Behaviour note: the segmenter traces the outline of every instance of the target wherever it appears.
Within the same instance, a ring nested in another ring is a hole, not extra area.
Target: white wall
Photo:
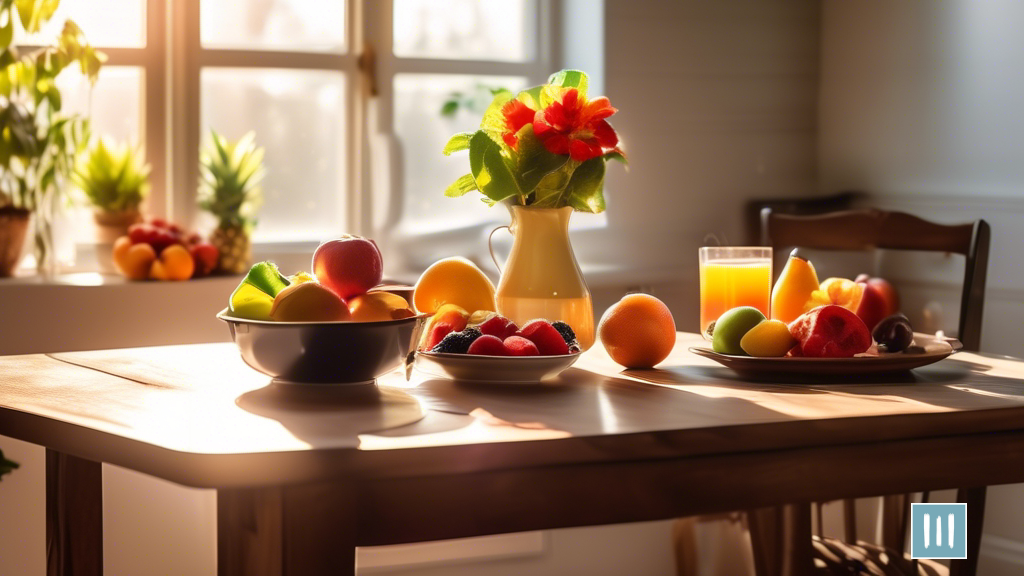
[[[960,0],[952,2],[893,2],[889,0],[827,0],[822,14],[821,75],[818,163],[821,191],[855,188],[875,194],[878,206],[907,211],[939,222],[962,222],[985,218],[993,228],[982,344],[985,351],[1024,356],[1020,328],[1024,322],[1024,254],[1020,249],[1024,234],[1021,216],[1024,211],[1024,60],[1024,4],[1016,0]],[[895,278],[909,307],[920,317],[925,306],[942,317],[937,326],[955,330],[962,262],[959,258],[939,256],[912,263],[888,257],[881,264],[883,273]],[[1024,490],[1020,485],[990,489],[980,573],[995,576],[1019,574],[1024,568]]]

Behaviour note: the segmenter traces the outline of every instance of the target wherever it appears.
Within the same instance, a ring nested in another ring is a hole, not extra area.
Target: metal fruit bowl
[[[233,317],[227,308],[216,316],[227,324],[244,361],[258,371],[274,378],[277,383],[296,384],[333,384],[344,385],[374,383],[375,379],[401,366],[414,350],[429,315],[423,314],[403,319],[372,322],[337,321],[331,322],[283,322],[252,320]]]

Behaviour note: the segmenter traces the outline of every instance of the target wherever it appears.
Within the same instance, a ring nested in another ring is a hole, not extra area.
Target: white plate
[[[534,384],[553,378],[576,362],[580,354],[548,356],[520,356],[516,357],[442,353],[430,352],[418,352],[416,356],[416,369],[430,375],[463,381],[508,384]]]

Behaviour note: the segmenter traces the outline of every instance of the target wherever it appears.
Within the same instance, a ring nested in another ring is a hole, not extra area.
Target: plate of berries
[[[914,332],[905,315],[895,314],[883,319],[870,331],[859,317],[841,306],[827,305],[812,309],[788,324],[775,320],[766,320],[761,312],[749,307],[734,308],[722,315],[711,328],[712,347],[692,347],[688,349],[694,354],[711,359],[747,378],[758,379],[774,376],[803,376],[836,378],[844,380],[861,375],[880,374],[904,371],[935,363],[960,350],[963,344],[953,338]]]
[[[429,375],[463,381],[502,384],[535,384],[553,378],[576,362],[580,354],[580,348],[573,329],[565,322],[536,319],[519,326],[507,318],[492,312],[475,314],[463,325],[446,321],[446,314],[437,314],[426,328],[424,338],[416,357],[416,368]]]

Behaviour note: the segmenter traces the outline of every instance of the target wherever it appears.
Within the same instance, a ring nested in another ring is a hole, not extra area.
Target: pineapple
[[[221,271],[233,274],[243,274],[251,265],[251,246],[249,235],[256,222],[255,213],[261,201],[261,184],[265,171],[262,164],[264,149],[255,145],[253,132],[249,132],[236,142],[230,142],[212,130],[212,144],[203,151],[200,158],[200,173],[199,194],[200,206],[214,215],[218,221],[217,227],[211,235],[210,240],[220,253],[219,267]]]

